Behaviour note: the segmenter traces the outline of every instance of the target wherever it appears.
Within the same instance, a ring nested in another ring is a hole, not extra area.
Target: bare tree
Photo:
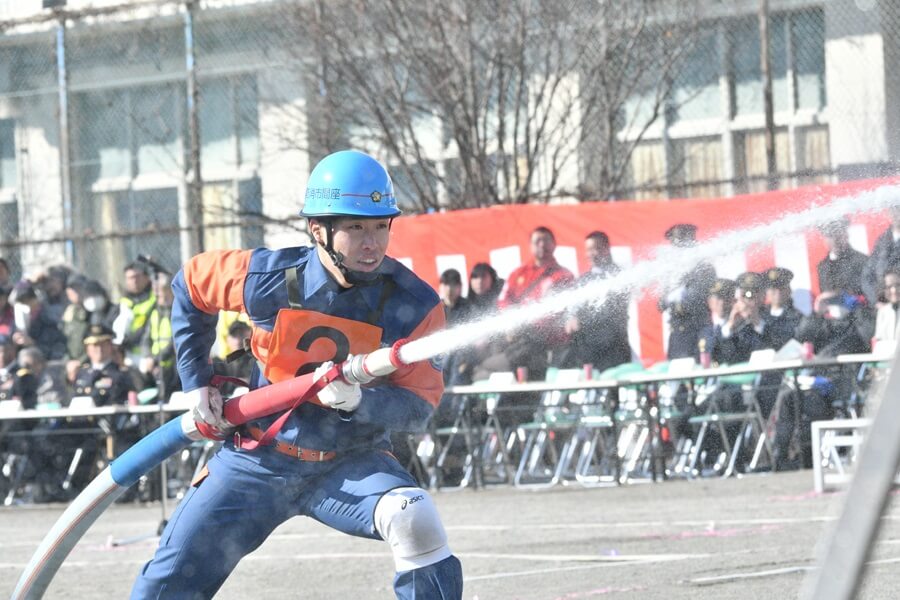
[[[310,149],[318,155],[353,144],[383,151],[408,202],[419,211],[541,201],[557,196],[599,199],[615,197],[628,183],[630,156],[646,131],[665,114],[678,66],[693,44],[696,21],[691,2],[587,0],[449,0],[441,3],[413,0],[318,0],[312,5],[296,5],[285,29],[296,32],[294,47],[305,53],[301,60],[308,85],[317,94],[308,107]],[[641,110],[629,109],[642,102]]]

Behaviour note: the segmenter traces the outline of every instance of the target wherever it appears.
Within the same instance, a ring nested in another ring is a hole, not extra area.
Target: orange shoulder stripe
[[[434,368],[429,361],[422,361],[396,371],[390,378],[391,383],[407,389],[418,395],[436,407],[439,403],[444,390],[443,378],[440,370]],[[410,340],[422,338],[445,327],[445,312],[442,304],[437,304],[419,324],[409,337]]]
[[[252,250],[223,250],[205,252],[195,256],[186,263],[183,269],[184,279],[193,304],[199,310],[208,314],[217,314],[219,310],[226,310],[244,312],[243,290]]]

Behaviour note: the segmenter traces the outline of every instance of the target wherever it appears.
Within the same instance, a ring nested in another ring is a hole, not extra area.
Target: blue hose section
[[[110,472],[115,483],[121,486],[127,487],[133,484],[142,476],[173,454],[192,443],[191,439],[182,431],[181,418],[176,418],[150,433],[135,444],[110,464]]]

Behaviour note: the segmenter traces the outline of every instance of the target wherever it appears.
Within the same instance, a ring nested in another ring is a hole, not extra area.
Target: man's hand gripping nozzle
[[[410,340],[402,339],[395,342],[392,346],[379,349],[369,353],[349,357],[341,366],[341,375],[347,382],[365,385],[377,378],[389,375],[406,364],[400,358],[400,348]]]

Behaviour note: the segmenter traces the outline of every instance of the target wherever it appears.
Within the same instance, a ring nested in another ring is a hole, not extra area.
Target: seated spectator
[[[475,318],[497,310],[497,299],[506,281],[498,277],[496,270],[489,264],[484,262],[474,264],[469,277],[469,291],[467,299]]]
[[[12,388],[12,395],[21,399],[25,408],[31,408],[41,404],[61,406],[65,403],[66,393],[61,384],[53,379],[47,369],[47,361],[39,349],[35,347],[26,347],[19,351],[17,361],[19,367],[15,374],[15,381]]]
[[[51,320],[38,296],[34,287],[30,282],[23,280],[16,284],[13,293],[14,310],[17,330],[13,334],[13,339],[20,347],[36,345],[49,360],[56,360],[64,358],[66,354],[66,337],[57,325],[58,321]]]
[[[116,363],[113,344],[114,334],[111,328],[103,325],[92,325],[84,342],[89,362],[78,369],[75,379],[75,396],[91,396],[97,406],[120,404],[127,404],[130,392],[134,392],[135,388],[131,375]]]
[[[809,427],[812,421],[833,418],[835,406],[841,406],[850,396],[857,367],[846,365],[834,367],[811,369],[802,373],[810,382],[797,389],[784,385],[779,392],[777,401],[778,419],[774,443],[775,465],[778,470],[801,467],[810,468],[812,464]],[[816,356],[833,357],[842,354],[868,352],[874,328],[874,317],[864,297],[834,292],[821,294],[814,303],[814,313],[803,318],[795,334],[799,341],[811,344]],[[796,434],[799,445],[791,447]]]
[[[764,317],[769,333],[770,340],[774,348],[779,349],[790,340],[794,339],[796,330],[804,315],[793,306],[793,302],[790,283],[793,278],[793,272],[784,268],[774,267],[765,272],[766,292],[766,305]]]
[[[874,340],[879,341],[895,341],[899,339],[900,321],[897,314],[900,309],[900,263],[887,268],[884,274],[882,290],[880,294],[886,301],[877,307]]]
[[[764,279],[759,273],[745,272],[736,279],[737,295],[728,320],[721,328],[719,337],[716,341],[713,359],[720,364],[734,364],[748,361],[754,351],[774,347],[774,340],[764,318],[763,305]]]
[[[568,356],[564,363],[565,367],[576,368],[591,365],[600,372],[631,360],[631,350],[628,339],[628,294],[608,294],[602,304],[585,303],[570,312],[565,328],[571,339]],[[585,255],[591,267],[575,283],[579,286],[586,286],[613,277],[621,270],[612,260],[608,235],[599,231],[594,231],[585,238],[584,245]]]
[[[83,306],[83,288],[87,281],[84,276],[76,275],[68,278],[66,292],[69,303],[63,313],[60,327],[66,339],[66,355],[69,360],[84,361],[86,357],[83,340],[86,335],[90,325],[88,312]]]
[[[721,336],[722,327],[728,322],[735,300],[736,288],[734,281],[723,278],[717,278],[709,291],[707,302],[710,318],[710,322],[701,330],[698,342],[701,366],[707,368],[713,365],[713,356],[717,356],[716,345]]]
[[[467,316],[469,307],[467,301],[462,295],[462,285],[460,273],[455,269],[446,269],[440,276],[438,289],[438,293],[444,306],[445,314],[448,326],[452,326],[465,320]]]
[[[19,368],[17,360],[17,356],[18,348],[11,335],[0,334],[0,400],[8,400],[13,399],[13,388],[15,384],[15,377]]]
[[[256,364],[255,358],[249,350],[249,342],[251,334],[251,326],[243,320],[234,320],[228,328],[226,339],[227,354],[225,359],[213,358],[214,372],[219,375],[236,378],[246,382],[250,380],[251,374]],[[223,396],[227,397],[234,393],[237,384],[228,383],[220,387]]]

